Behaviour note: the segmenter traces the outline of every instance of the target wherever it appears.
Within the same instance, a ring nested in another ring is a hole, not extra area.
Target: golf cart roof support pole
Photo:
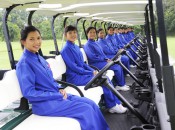
[[[54,42],[55,49],[56,51],[56,55],[59,55],[60,53],[58,47],[56,36],[55,31],[54,24],[56,17],[57,17],[62,14],[60,13],[57,14],[52,17],[51,25],[52,33],[52,34]]]
[[[145,35],[146,39],[147,39],[147,31],[146,18],[146,13],[144,13],[145,18],[144,31],[144,32],[146,36]],[[147,41],[147,40],[146,40],[146,41]]]
[[[30,11],[28,18],[28,25],[32,25],[32,20],[31,20],[33,15],[36,10],[32,11]]]
[[[162,92],[163,92],[162,79],[162,72],[160,62],[160,57],[156,50],[157,46],[157,41],[156,37],[155,24],[154,18],[153,7],[152,0],[149,0],[149,7],[150,13],[151,23],[151,27],[153,42],[154,49],[153,52],[155,67],[156,75],[158,82],[159,91]]]
[[[153,11],[153,7],[152,0],[149,0],[149,5],[150,15],[151,25],[152,37],[153,39],[154,51],[157,47],[157,41],[156,37],[155,24],[154,15]]]
[[[104,21],[102,21],[101,23],[101,27],[104,31],[105,30],[104,23]]]
[[[159,2],[156,0],[157,12],[158,17],[159,33],[160,33],[159,35],[161,47],[162,57],[162,62],[164,66],[169,66],[168,51],[166,36],[165,28],[164,19],[163,9],[162,0],[158,0],[161,2]]]
[[[78,39],[79,47],[82,48],[80,36],[78,30],[78,25],[79,21],[84,17],[81,17],[77,19],[76,22],[77,34]]]
[[[103,25],[104,21],[101,22],[101,28]]]
[[[86,20],[84,18],[83,23],[83,28],[86,39],[87,41],[88,39],[85,26]]]
[[[148,3],[145,8],[145,17],[146,27],[146,31],[147,43],[150,43],[151,40],[150,35],[150,29],[149,22],[148,9],[147,10]]]
[[[7,47],[9,59],[10,61],[11,69],[15,69],[15,62],[12,48],[10,38],[8,26],[7,22],[9,14],[14,8],[20,5],[21,4],[15,4],[17,5],[13,5],[8,8],[6,8],[6,9],[3,16],[3,32],[4,34]]]
[[[171,129],[174,130],[175,130],[175,101],[175,86],[174,71],[173,66],[169,66],[168,52],[166,36],[165,25],[164,20],[163,7],[162,0],[156,0],[157,13],[158,19],[158,23],[159,35],[161,48],[162,60],[162,65],[163,79],[165,94],[167,109],[168,114],[170,117]]]
[[[106,25],[107,23],[105,21],[104,26],[105,33],[107,36],[107,32]]]
[[[93,26],[93,24],[95,20],[92,20],[90,26]]]
[[[36,11],[31,11],[28,16],[28,25],[32,26],[32,17],[35,12]],[[41,49],[41,47],[38,51],[38,52],[43,58],[43,54]]]
[[[144,25],[139,26],[141,27],[141,33],[143,36],[144,32]]]
[[[97,21],[95,21],[94,27],[97,29]]]
[[[147,41],[150,54],[151,60],[151,64],[153,69],[154,67],[154,61],[153,48],[151,41],[150,30],[149,17],[148,13],[149,14],[148,10],[147,6],[148,8],[148,3],[145,8],[146,14],[145,12],[146,15],[145,16],[146,20],[145,18],[146,22],[146,26],[147,32],[146,30],[147,34]]]
[[[66,17],[64,18],[63,27],[65,28],[66,27],[67,19],[70,17]]]

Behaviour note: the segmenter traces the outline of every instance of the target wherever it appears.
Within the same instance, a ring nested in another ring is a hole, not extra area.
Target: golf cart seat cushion
[[[22,95],[19,84],[16,74],[16,71],[15,70],[11,70],[6,72],[5,73],[2,80],[0,82],[0,99],[1,99],[0,101],[2,101],[0,104],[0,109],[2,109],[6,107],[8,105],[15,101],[20,99],[22,96]]]
[[[25,120],[13,129],[14,130],[81,130],[81,129],[80,125],[78,121],[72,118],[62,117],[54,117],[40,116],[32,114],[31,116],[30,116]]]
[[[101,100],[101,96],[103,93],[103,91],[101,87],[97,87],[88,89],[89,90],[84,90],[84,87],[86,86],[78,86],[80,90],[81,90],[85,97],[86,97],[92,100],[98,105],[99,101]],[[64,90],[66,90],[66,92],[71,93],[71,94],[80,96],[78,92],[74,89],[72,87],[68,87]]]

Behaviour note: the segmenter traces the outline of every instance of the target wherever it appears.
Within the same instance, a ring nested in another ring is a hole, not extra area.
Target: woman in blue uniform
[[[128,43],[125,38],[124,36],[125,34],[124,35],[124,31],[121,27],[119,30],[118,37],[123,44],[126,45]],[[133,59],[136,60],[137,59],[137,55],[131,50],[131,48],[126,49],[129,51]],[[131,66],[136,64],[132,62],[131,63],[132,65]],[[132,49],[133,47],[132,46],[134,45],[131,45]]]
[[[124,49],[120,47],[122,46],[118,43],[120,42],[117,42],[114,36],[114,31],[113,27],[109,26],[107,29],[108,35],[106,37],[107,42],[110,44],[111,44],[111,45],[114,49],[116,53],[120,50]],[[127,56],[123,54],[121,57],[121,62],[125,65],[128,70],[130,70],[130,61],[128,57],[129,56]],[[124,73],[126,74],[125,70]]]
[[[86,85],[97,73],[95,70],[90,67],[85,63],[84,62],[82,54],[79,47],[76,44],[75,46],[75,42],[77,38],[77,30],[74,26],[70,25],[65,28],[65,36],[66,40],[67,40],[65,45],[61,52],[61,54],[66,65],[66,81],[70,83],[74,84],[78,86]],[[104,94],[105,103],[107,108],[109,108],[109,112],[114,113],[122,113],[126,112],[127,109],[122,106],[119,99],[106,87],[102,86]]]
[[[117,52],[115,51],[109,42],[107,42],[106,38],[105,40],[104,30],[101,28],[97,30],[98,40],[97,44],[101,46],[100,47],[104,50],[103,51],[107,56],[108,57],[111,59],[112,58],[116,55]],[[130,70],[130,66],[129,59],[127,56],[123,55],[122,55],[121,59],[122,63],[126,66],[128,70]],[[124,74],[128,76],[127,72],[124,70]],[[122,48],[124,47],[120,46],[122,50]]]
[[[109,61],[110,63],[110,58],[105,55],[102,49],[97,43],[96,41],[95,43],[96,33],[96,29],[93,27],[89,27],[86,32],[88,36],[88,40],[84,47],[84,49],[88,58],[88,60],[89,64],[94,66],[98,68],[98,69],[102,69]],[[122,67],[121,66],[116,64],[116,65],[111,66],[110,69],[114,71],[115,76],[114,76],[117,83],[117,89],[125,91],[128,91],[129,90],[129,86],[125,85],[125,79]]]
[[[114,30],[114,34],[113,35],[117,43],[118,45],[119,43],[120,48],[124,48],[125,43],[124,45],[119,38],[118,33],[119,32],[118,27],[115,27]]]
[[[114,29],[114,38],[118,41],[116,42],[120,43],[120,45],[124,47],[124,45],[125,45],[128,43],[130,42],[128,42],[124,39],[122,39],[126,42],[123,43],[121,39],[121,34],[120,34],[118,29],[116,26]],[[129,48],[128,47],[127,52],[134,60],[135,55],[137,55]],[[136,65],[135,64],[130,58],[130,66]],[[131,38],[131,40],[132,40],[132,39]],[[133,56],[134,54],[134,57]],[[124,44],[124,43],[125,43],[125,44]]]
[[[24,51],[22,56],[19,61],[16,68],[16,72],[19,82],[23,96],[28,99],[32,106],[32,112],[37,115],[46,116],[60,116],[73,118],[79,121],[82,130],[110,130],[104,118],[97,105],[91,100],[84,97],[80,97],[68,94],[54,81],[52,73],[48,63],[37,53],[41,46],[41,41],[42,43],[41,36],[39,30],[32,26],[26,26],[21,32],[21,42],[24,47]]]

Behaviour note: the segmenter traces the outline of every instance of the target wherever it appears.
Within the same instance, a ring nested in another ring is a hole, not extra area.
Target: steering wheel
[[[105,75],[106,75],[106,71],[113,65],[116,63],[113,61],[111,61],[107,63],[102,69],[103,70],[100,70],[98,74],[94,76],[96,77],[93,78],[86,84],[84,89],[86,90],[90,88],[96,87],[101,85],[101,80],[102,82],[101,78],[102,79],[101,77]]]

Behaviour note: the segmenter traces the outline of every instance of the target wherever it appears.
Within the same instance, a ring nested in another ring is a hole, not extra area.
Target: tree
[[[174,32],[175,34],[175,10],[174,5],[175,7],[175,2],[172,0],[166,0],[166,2],[164,4],[164,11],[165,21],[165,25],[167,30],[167,34],[172,35]]]
[[[12,23],[13,22],[8,22],[8,24],[10,39],[12,41],[19,41],[20,37],[20,29],[17,25]]]
[[[42,23],[38,25],[39,30],[41,31],[42,37],[43,40],[50,39],[52,39],[52,35],[50,21],[48,20],[42,22],[40,22]]]

